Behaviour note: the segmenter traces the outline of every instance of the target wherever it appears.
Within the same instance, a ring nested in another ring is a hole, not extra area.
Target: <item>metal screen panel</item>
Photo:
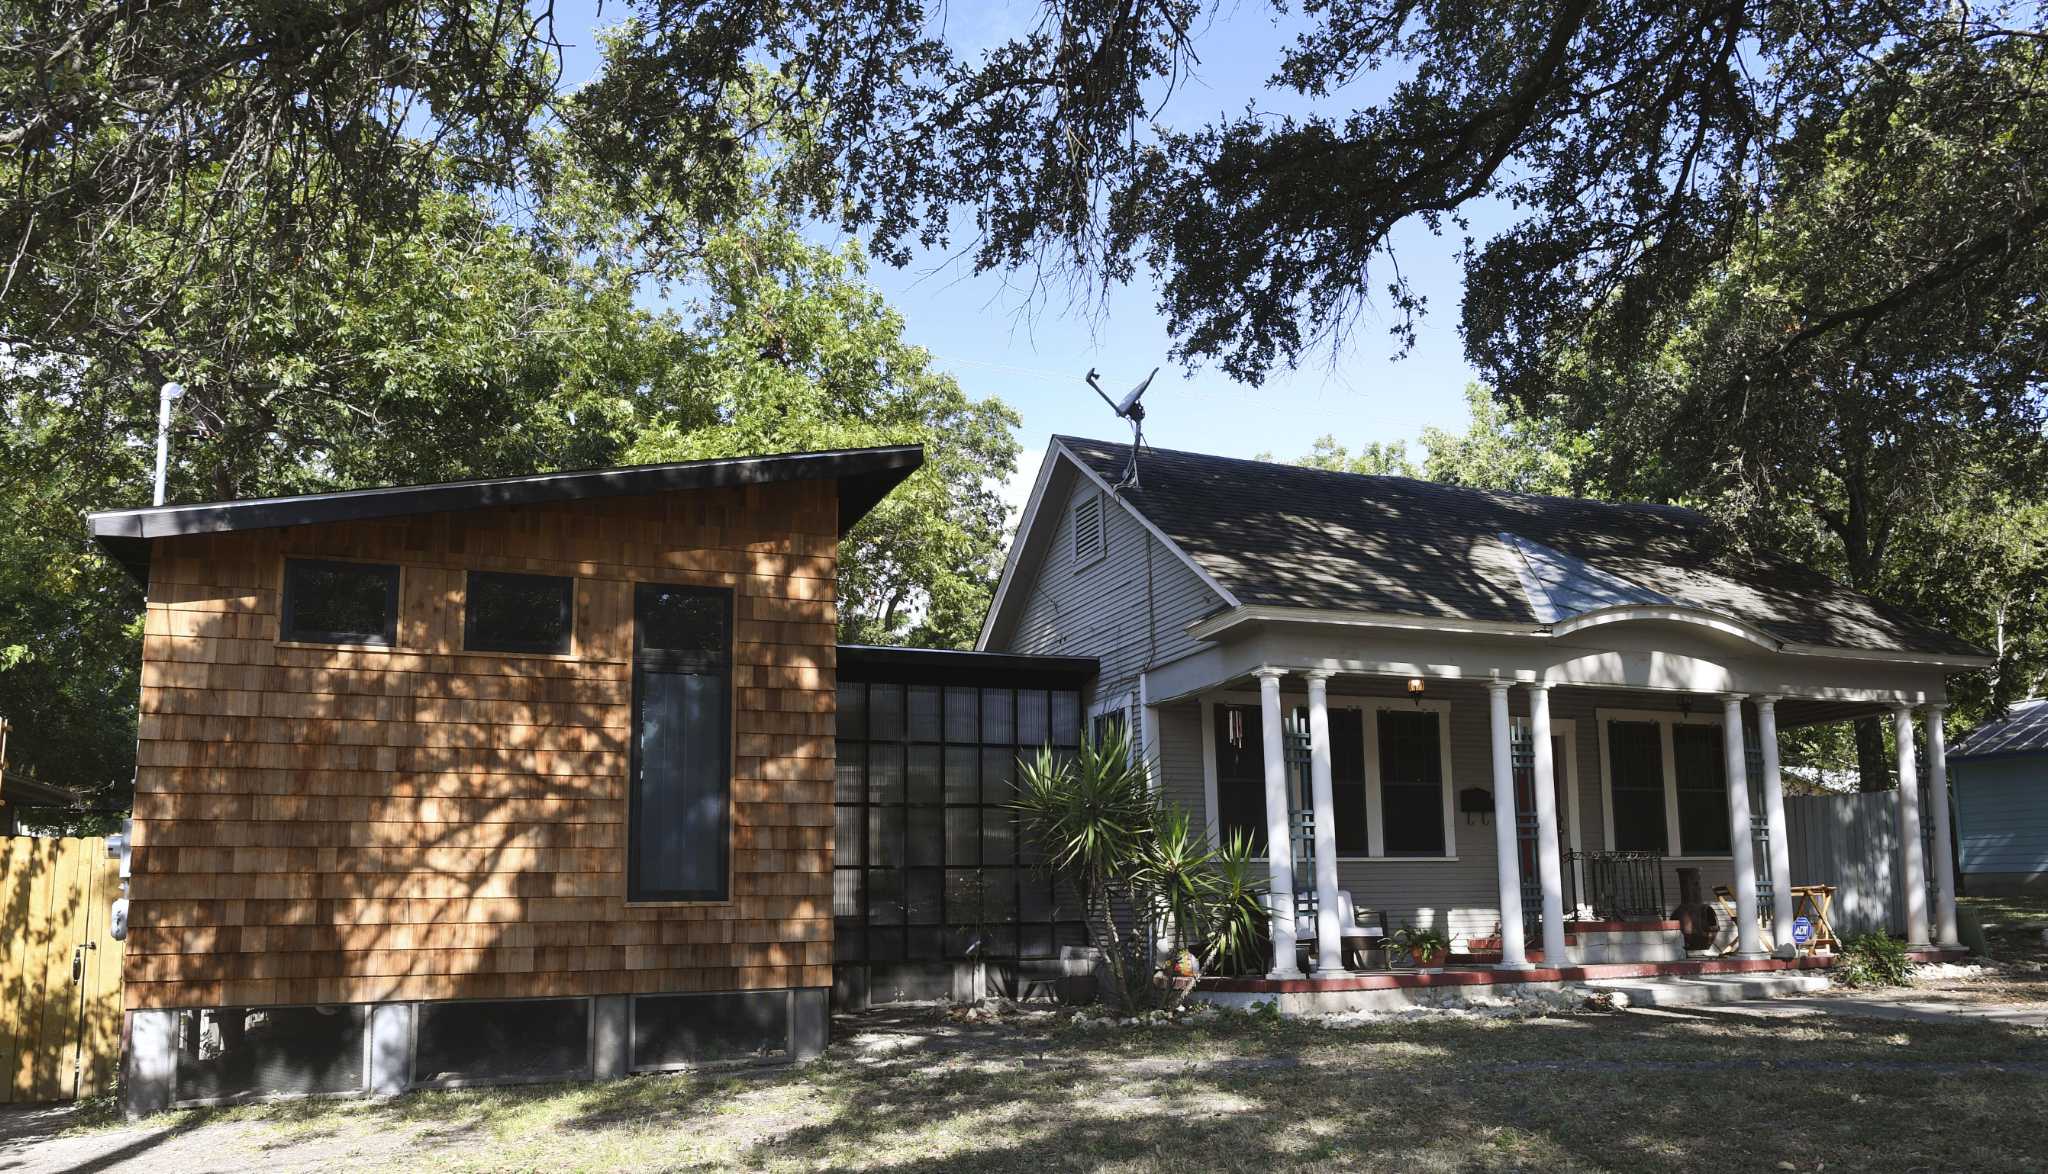
[[[789,992],[775,991],[649,996],[634,997],[632,1011],[631,1065],[635,1071],[676,1067],[695,1063],[765,1058],[788,1054]]]
[[[590,1068],[590,1002],[581,998],[567,999],[424,1003],[417,1006],[413,1075],[414,1083],[461,1081],[507,1081],[588,1075]]]
[[[252,1096],[356,1093],[364,1087],[366,1008],[361,1006],[228,1008],[178,1012],[174,1098],[181,1102],[222,1100]]]
[[[835,845],[835,961],[869,963],[1056,957],[1060,946],[1085,939],[1081,905],[1041,868],[1030,845],[1020,844],[1012,804],[1017,760],[1049,744],[1062,756],[1072,756],[1080,739],[1081,709],[1078,691],[842,682],[839,688],[838,840]]]

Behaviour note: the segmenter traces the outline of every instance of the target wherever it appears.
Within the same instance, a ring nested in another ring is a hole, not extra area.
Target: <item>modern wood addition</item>
[[[837,482],[824,478],[153,539],[145,643],[126,997],[130,1009],[814,988],[831,985],[836,571],[840,517]],[[646,581],[730,593],[730,893],[716,903],[641,905],[626,900],[635,585]],[[287,558],[384,563],[402,568],[392,647],[322,647],[280,642],[280,586]],[[473,652],[464,648],[464,588],[469,571],[568,576],[576,583],[570,655]]]

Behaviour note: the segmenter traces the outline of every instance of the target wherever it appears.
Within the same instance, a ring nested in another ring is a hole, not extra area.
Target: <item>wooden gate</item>
[[[0,951],[0,1103],[57,1101],[92,1095],[112,1088],[120,1056],[123,944],[107,935],[112,902],[119,896],[119,862],[109,859],[104,838],[0,837],[0,929],[6,948]]]

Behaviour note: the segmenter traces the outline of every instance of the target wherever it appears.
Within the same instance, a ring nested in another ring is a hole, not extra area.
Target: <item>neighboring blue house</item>
[[[2003,718],[1985,724],[1960,741],[1949,756],[1956,803],[1960,862],[1966,892],[1976,896],[2048,891],[2048,697],[2016,703]]]

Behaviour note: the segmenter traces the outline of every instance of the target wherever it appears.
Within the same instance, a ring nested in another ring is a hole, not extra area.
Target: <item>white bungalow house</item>
[[[1642,917],[1657,924],[1678,900],[1676,869],[1696,866],[1736,910],[1730,965],[1768,969],[1793,953],[1793,886],[1827,879],[1790,876],[1777,745],[1780,728],[1881,713],[1897,722],[1900,775],[1917,777],[1915,723],[1924,731],[1934,826],[1930,900],[1916,787],[1899,789],[1909,944],[1957,946],[1941,718],[1948,674],[1989,664],[1982,650],[1804,567],[1740,550],[1702,515],[1680,508],[1501,493],[1145,448],[1054,436],[1030,496],[978,644],[983,651],[1090,656],[1101,662],[1088,711],[1098,721],[1125,714],[1169,798],[1200,814],[1217,837],[1242,828],[1265,845],[1273,893],[1274,982],[1325,981],[1348,979],[1337,921],[1343,893],[1386,926],[1432,926],[1508,973],[1601,958],[1588,934]]]

